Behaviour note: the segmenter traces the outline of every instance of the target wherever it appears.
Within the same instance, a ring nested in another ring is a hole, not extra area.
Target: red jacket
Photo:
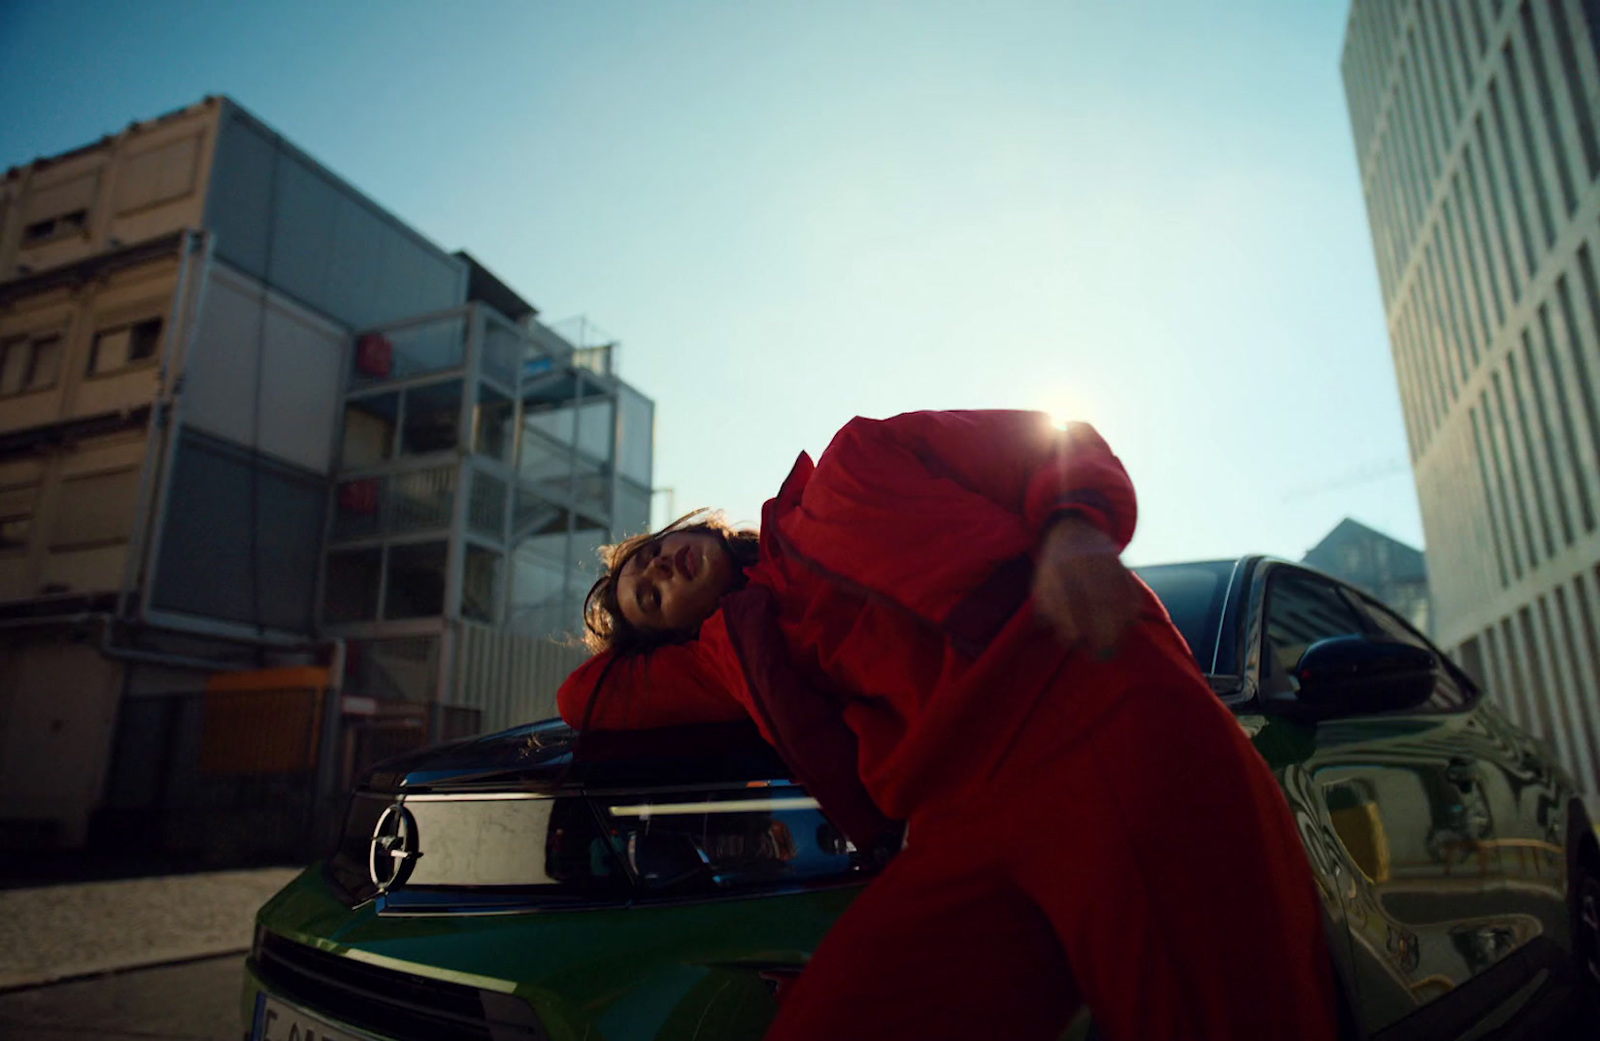
[[[1133,684],[1200,680],[1185,646],[1149,590],[1143,617],[1116,660],[1095,663],[1068,651],[1034,621],[1028,599],[1035,552],[1050,518],[1061,512],[1081,513],[1125,548],[1135,528],[1134,490],[1119,462],[1092,428],[1077,423],[1057,431],[1042,414],[1021,412],[923,412],[880,421],[856,419],[843,428],[815,466],[804,454],[762,514],[761,555],[744,590],[727,596],[693,641],[625,659],[601,654],[574,672],[558,693],[561,715],[578,728],[627,729],[751,717],[833,818],[859,845],[881,833],[891,817],[907,817],[986,778],[1017,740],[1046,691],[1059,683],[1071,689],[1067,719],[1085,728]]]

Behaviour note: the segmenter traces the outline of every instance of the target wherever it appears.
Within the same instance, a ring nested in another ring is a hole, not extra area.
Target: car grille
[[[326,952],[262,931],[252,959],[256,976],[275,993],[314,1012],[402,1041],[547,1041],[547,1035],[529,1005],[513,996],[386,969]]]

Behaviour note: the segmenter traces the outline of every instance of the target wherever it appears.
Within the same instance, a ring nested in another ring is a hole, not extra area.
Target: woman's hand
[[[1114,542],[1090,522],[1067,513],[1053,521],[1043,537],[1033,585],[1033,597],[1037,614],[1065,645],[1076,647],[1096,658],[1113,656],[1122,638],[1138,616],[1140,599],[1132,574],[1122,565]]]

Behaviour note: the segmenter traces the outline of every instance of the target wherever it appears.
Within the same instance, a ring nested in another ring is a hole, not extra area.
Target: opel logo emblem
[[[369,876],[381,894],[394,886],[403,885],[411,873],[417,859],[422,855],[418,849],[416,821],[413,816],[399,801],[384,810],[375,827],[369,850]]]

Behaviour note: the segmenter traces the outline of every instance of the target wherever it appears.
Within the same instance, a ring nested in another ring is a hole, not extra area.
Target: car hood
[[[557,718],[398,756],[378,764],[366,773],[359,787],[370,791],[409,792],[445,790],[497,790],[546,791],[740,783],[788,778],[789,770],[749,723],[712,724],[637,731],[578,733]]]

